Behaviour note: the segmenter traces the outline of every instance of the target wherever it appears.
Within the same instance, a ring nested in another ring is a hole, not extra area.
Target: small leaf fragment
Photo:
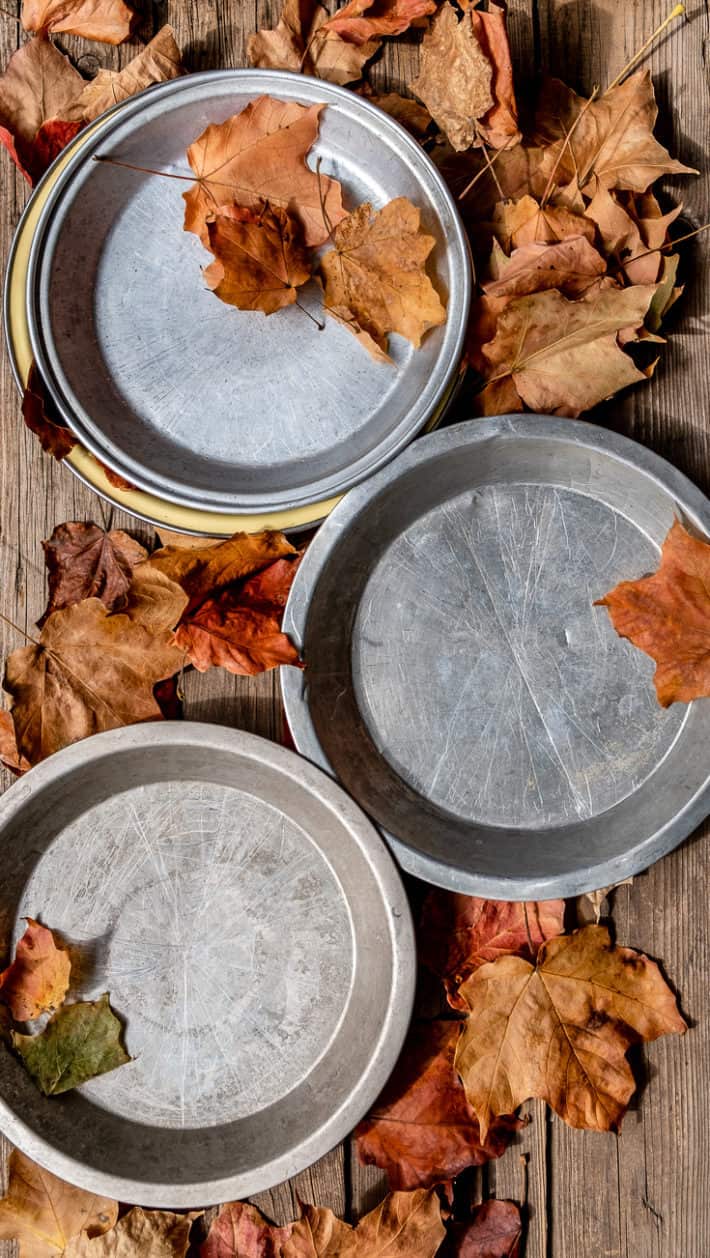
[[[111,1009],[108,992],[95,1002],[79,1002],[65,1006],[55,1013],[41,1033],[31,1036],[12,1032],[12,1044],[39,1089],[47,1096],[57,1095],[79,1086],[96,1077],[131,1061],[121,1042],[122,1025]]]
[[[450,1231],[452,1244],[451,1258],[521,1258],[522,1224],[520,1208],[515,1202],[490,1199],[475,1207],[470,1222],[452,1224]]]
[[[276,28],[260,30],[249,38],[247,49],[250,64],[262,68],[287,70],[311,75],[342,85],[360,78],[365,64],[377,52],[380,41],[373,39],[359,45],[349,42],[333,31],[322,29],[329,18],[326,9],[316,0],[285,0]]]
[[[329,18],[324,27],[327,31],[336,33],[346,40],[359,45],[379,36],[396,36],[405,32],[412,24],[434,12],[436,7],[436,0],[351,0]]]
[[[181,51],[176,42],[172,26],[165,24],[141,52],[120,71],[100,69],[95,77],[84,86],[67,117],[79,119],[83,124],[92,121],[114,105],[155,84],[169,81],[185,73]]]
[[[121,0],[23,0],[21,18],[24,29],[28,31],[78,35],[87,39],[118,45],[128,38],[135,18],[133,11]]]
[[[14,961],[0,976],[0,998],[9,1008],[14,1020],[18,1022],[27,1022],[61,1006],[69,986],[71,963],[67,951],[57,947],[52,930],[31,918],[27,918],[27,928],[17,944]]]

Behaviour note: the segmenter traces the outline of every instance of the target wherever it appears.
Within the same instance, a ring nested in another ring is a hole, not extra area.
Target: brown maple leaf
[[[436,8],[436,0],[350,0],[325,23],[325,29],[337,33],[345,40],[361,45],[374,38],[382,36],[396,36],[405,32],[412,24],[434,12]]]
[[[10,1153],[8,1190],[0,1205],[0,1239],[19,1242],[21,1258],[63,1258],[75,1236],[97,1237],[114,1226],[118,1213],[118,1203],[72,1186],[39,1167],[16,1149]]]
[[[539,97],[535,121],[535,139],[545,147],[543,172],[554,177],[558,184],[573,182],[591,197],[599,186],[644,191],[657,179],[664,175],[698,173],[671,157],[652,134],[658,113],[650,73],[641,69],[590,104],[557,79],[546,79]]]
[[[522,1224],[520,1208],[513,1201],[487,1200],[474,1208],[470,1222],[453,1224],[449,1230],[451,1245],[451,1258],[521,1258]]]
[[[623,581],[594,605],[606,606],[618,635],[628,639],[656,662],[654,682],[659,703],[665,708],[674,702],[687,702],[710,695],[710,543],[692,535],[676,519],[663,543],[660,566],[654,574],[632,581]]]
[[[429,1187],[454,1178],[468,1167],[481,1164],[502,1154],[520,1123],[518,1119],[505,1117],[491,1127],[485,1145],[481,1142],[479,1127],[454,1068],[454,1054],[463,1023],[438,1020],[413,1024],[398,1063],[388,1083],[369,1115],[355,1130],[358,1152],[362,1163],[377,1165],[388,1173],[390,1189],[406,1190]]]
[[[530,243],[514,249],[509,258],[496,243],[488,265],[489,278],[480,281],[484,292],[491,296],[521,296],[554,288],[570,298],[582,296],[596,286],[606,271],[606,261],[584,236],[576,236],[554,243]]]
[[[14,724],[10,711],[0,710],[0,763],[16,776],[20,776],[30,768],[29,762],[19,754]]]
[[[242,310],[258,310],[268,315],[297,301],[297,289],[311,279],[310,257],[302,241],[301,226],[297,216],[284,209],[263,203],[253,207],[225,206],[208,220],[209,247],[216,260],[203,271],[206,284],[221,300]]]
[[[542,205],[532,196],[527,194],[517,199],[498,202],[494,208],[491,223],[495,238],[505,251],[533,243],[557,243],[573,237],[583,236],[591,246],[595,244],[595,222],[564,207],[548,204]]]
[[[62,424],[55,407],[48,395],[43,382],[33,362],[22,402],[22,413],[24,421],[29,430],[38,438],[44,451],[60,461],[70,453],[77,443],[73,433]]]
[[[518,125],[518,117],[514,85],[512,61],[508,37],[505,5],[494,0],[487,11],[471,7],[471,18],[474,34],[492,69],[491,90],[493,105],[480,120],[479,126],[486,143],[496,149],[512,146],[522,138]]]
[[[533,961],[541,944],[546,940],[561,934],[564,929],[565,902],[561,899],[537,902],[533,901],[523,903],[491,900],[433,889],[427,896],[423,906],[418,937],[419,957],[422,962],[443,980],[449,1004],[456,1009],[465,1011],[468,1007],[458,989],[480,966],[505,955],[517,955]]]
[[[78,35],[88,39],[111,44],[120,44],[129,37],[136,14],[121,0],[23,0],[21,18],[23,27],[28,31]]]
[[[80,124],[64,122],[84,84],[84,79],[46,37],[37,37],[29,41],[13,54],[0,81],[0,141],[4,144],[13,160],[30,184],[36,182],[61,150],[80,130]]]
[[[39,641],[11,653],[6,662],[4,686],[13,699],[12,714],[20,751],[33,765],[63,747],[97,732],[162,717],[153,693],[154,685],[179,671],[184,661],[173,632],[187,601],[181,589],[160,574],[142,572],[150,566],[144,563],[136,570],[128,603],[124,611],[110,614],[100,599],[92,598],[51,614],[43,626]]]
[[[84,123],[92,121],[112,106],[155,84],[171,80],[185,73],[181,51],[175,39],[171,25],[164,25],[142,51],[120,71],[100,69],[95,77],[85,85],[66,116]]]
[[[208,219],[222,206],[235,203],[248,206],[268,201],[271,207],[290,210],[301,222],[307,246],[321,245],[327,238],[331,228],[345,216],[340,182],[310,169],[304,159],[317,137],[322,105],[304,106],[292,101],[281,101],[265,96],[252,102],[238,114],[220,124],[211,124],[188,150],[188,160],[196,176],[196,183],[184,196],[186,204],[185,229],[196,233],[209,249]]]
[[[680,205],[666,215],[654,215],[648,218],[643,218],[643,205],[638,204],[633,194],[615,193],[600,185],[585,212],[595,223],[612,271],[621,272],[631,284],[656,283],[663,268],[664,259],[659,249],[668,240],[668,228],[680,212]],[[649,208],[656,202],[653,196],[648,194],[638,198],[638,202],[648,201]]]
[[[213,666],[220,666],[237,675],[255,675],[283,664],[299,665],[299,653],[288,637],[281,632],[281,619],[291,585],[298,567],[298,560],[279,559],[238,588],[227,588],[213,598],[209,598],[191,615],[183,619],[175,638],[192,665],[202,672]]]
[[[338,1219],[329,1209],[302,1204],[302,1217],[284,1227],[274,1227],[267,1222],[255,1207],[238,1202],[224,1206],[213,1223],[207,1239],[201,1249],[201,1258],[346,1258],[394,1258],[434,1258],[445,1235],[438,1198],[434,1190],[417,1190],[410,1193],[392,1192],[381,1204],[362,1218],[354,1228]]]
[[[647,379],[646,374],[638,369],[617,343],[617,333],[641,326],[655,291],[654,286],[635,286],[625,289],[602,289],[588,301],[569,301],[558,292],[549,291],[511,300],[499,315],[495,339],[481,347],[481,355],[488,364],[487,386],[475,401],[482,414],[502,413],[491,409],[500,404],[499,395],[488,392],[490,384],[513,386],[522,402],[532,410],[574,417],[626,386]]]
[[[71,964],[68,952],[57,947],[52,931],[31,918],[26,918],[27,928],[18,942],[13,962],[0,976],[0,998],[9,1008],[13,1019],[18,1022],[26,1022],[32,1020],[62,1004],[69,986]]]
[[[376,358],[387,354],[388,333],[397,332],[418,348],[426,331],[445,322],[446,312],[426,272],[425,263],[435,244],[434,238],[421,231],[419,210],[403,196],[390,202],[376,213],[368,203],[359,206],[333,233],[334,248],[321,256],[320,267],[325,283],[325,309],[357,335]]]
[[[69,522],[57,526],[49,540],[42,543],[48,572],[49,600],[47,608],[38,623],[39,628],[54,611],[77,603],[87,598],[99,598],[111,612],[125,605],[134,568],[147,558],[147,550],[126,533],[117,529],[108,533],[92,522]]]
[[[410,87],[424,103],[437,124],[446,134],[455,150],[463,150],[483,141],[481,123],[495,104],[492,90],[493,68],[475,33],[471,11],[466,11],[459,21],[453,6],[446,0],[433,19],[422,41],[419,76]]]
[[[479,968],[460,989],[471,1011],[456,1052],[456,1065],[485,1139],[491,1122],[500,1114],[511,1113],[528,1098],[541,1097],[571,1126],[603,1131],[618,1129],[635,1086],[626,1055],[630,1045],[687,1029],[673,995],[655,963],[632,949],[613,946],[607,929],[593,925],[548,941],[539,949],[536,966],[518,956],[506,956]]]
[[[184,1258],[189,1248],[190,1233],[194,1220],[200,1216],[198,1211],[188,1214],[178,1214],[162,1210],[144,1210],[139,1207],[134,1207],[118,1221],[112,1231],[94,1239],[82,1234],[71,1242],[66,1251],[66,1258]]]
[[[249,61],[254,66],[270,69],[281,69],[308,74],[342,85],[360,78],[365,64],[379,48],[380,40],[370,40],[361,45],[350,43],[334,32],[322,29],[328,18],[327,10],[316,0],[284,0],[280,18],[276,28],[261,30],[249,38],[247,49]]]
[[[284,534],[276,532],[263,532],[255,534],[236,533],[232,538],[212,544],[198,544],[194,546],[169,545],[153,553],[144,568],[157,570],[181,586],[190,599],[185,614],[189,616],[204,600],[226,586],[250,577],[281,558],[297,555],[297,551]]]

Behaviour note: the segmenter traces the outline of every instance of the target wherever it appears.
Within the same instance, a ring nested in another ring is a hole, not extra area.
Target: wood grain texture
[[[645,1081],[618,1137],[571,1131],[537,1102],[526,1107],[532,1120],[505,1157],[469,1178],[472,1200],[487,1195],[513,1198],[527,1204],[527,1258],[705,1258],[710,1250],[710,1134],[706,1117],[710,1071],[710,936],[707,929],[707,883],[710,871],[706,830],[612,898],[612,916],[618,939],[660,958],[693,1026],[686,1038],[663,1040],[636,1055],[637,1076]],[[22,628],[30,628],[44,607],[45,593],[41,543],[62,520],[90,519],[150,536],[123,513],[112,512],[63,468],[44,456],[23,425],[6,355],[0,367],[0,610]],[[653,447],[710,491],[710,373],[707,368],[710,270],[707,236],[686,245],[682,263],[687,290],[671,323],[672,333],[652,383],[598,409],[594,418]],[[610,82],[671,7],[669,0],[509,0],[511,40],[520,84],[531,84],[540,69],[553,71],[582,91]],[[660,136],[682,160],[705,170],[701,178],[668,184],[669,197],[683,196],[688,229],[710,220],[710,186],[706,156],[710,133],[707,51],[710,46],[710,15],[707,0],[699,0],[645,61],[653,72],[661,109]],[[165,0],[148,6],[144,34],[171,20],[191,70],[243,65],[247,35],[278,18],[280,0]],[[256,1198],[261,1210],[280,1223],[296,1215],[299,1197],[326,1205],[355,1219],[372,1207],[386,1190],[382,1174],[361,1166],[349,1141],[296,1179]],[[216,671],[186,677],[186,716],[245,728],[275,739],[281,738],[282,716],[275,675],[245,681]],[[392,43],[371,74],[378,87],[402,88],[418,59],[415,37]],[[26,194],[26,186],[2,153],[0,245],[4,259]],[[61,43],[87,71],[126,64],[136,46],[115,49],[68,38]],[[21,37],[15,22],[0,19],[0,58],[4,65]],[[15,632],[0,624],[2,656],[22,642]],[[13,1257],[14,1247],[0,1242],[0,1258]],[[6,11],[20,6],[5,0]]]

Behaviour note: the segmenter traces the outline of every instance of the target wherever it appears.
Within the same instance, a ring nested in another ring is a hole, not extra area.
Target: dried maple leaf
[[[654,286],[634,286],[627,289],[602,289],[588,301],[571,302],[553,290],[511,300],[499,315],[495,339],[480,349],[489,366],[487,376],[489,383],[510,382],[524,403],[533,411],[553,413],[574,417],[626,386],[647,379],[617,344],[617,332],[641,327],[655,290]],[[486,389],[476,402],[486,412],[486,393]]]
[[[23,0],[21,18],[23,27],[28,31],[78,35],[88,39],[118,45],[128,38],[135,18],[134,12],[121,0]]]
[[[177,643],[185,652],[190,663],[203,672],[213,666],[220,666],[237,675],[255,675],[283,664],[299,665],[299,653],[288,637],[281,632],[281,619],[299,560],[280,559],[237,589],[229,588],[202,603],[197,611],[184,619],[176,634]]]
[[[0,763],[16,776],[20,776],[31,767],[28,761],[19,754],[13,719],[9,712],[2,710],[0,714]]]
[[[445,0],[432,22],[422,41],[419,76],[411,85],[412,89],[424,103],[439,127],[445,132],[455,150],[462,150],[482,141],[480,122],[495,105],[491,89],[493,73],[492,67],[476,36],[470,10],[465,12],[460,21],[451,3]]]
[[[312,247],[327,240],[331,228],[345,216],[340,182],[309,169],[305,157],[317,137],[322,105],[303,106],[294,101],[281,101],[265,96],[252,102],[240,113],[220,124],[211,124],[187,151],[188,160],[197,178],[195,184],[184,196],[186,204],[185,229],[196,233],[209,248],[208,220],[221,206],[229,204],[252,205],[267,201],[274,208],[288,209],[297,216],[303,228],[305,243]]]
[[[360,93],[365,99],[391,116],[403,126],[418,140],[422,140],[433,124],[433,120],[427,109],[416,101],[393,92],[381,94],[373,92],[367,84]]]
[[[25,424],[38,439],[44,451],[60,461],[68,455],[77,443],[73,433],[62,425],[50,400],[47,395],[45,387],[34,364],[31,368],[22,403],[22,413]]]
[[[73,1239],[81,1235],[92,1237],[102,1234],[115,1224],[118,1213],[118,1203],[72,1186],[39,1167],[15,1149],[10,1153],[7,1195],[0,1201],[0,1239],[19,1241],[21,1258],[64,1258]]]
[[[238,581],[242,581],[272,564],[276,560],[298,554],[297,550],[282,533],[268,531],[255,534],[237,533],[230,539],[212,544],[187,547],[176,545],[169,545],[153,553],[146,567],[160,572],[181,586],[190,599],[185,615],[189,615],[208,597],[224,587]]]
[[[135,578],[126,610],[110,615],[102,602],[93,598],[49,615],[37,643],[14,651],[6,661],[4,686],[13,699],[12,713],[20,751],[33,765],[56,751],[91,734],[143,721],[160,719],[161,713],[153,694],[154,685],[178,672],[184,660],[172,630],[187,602],[181,590],[158,574],[163,586],[151,585],[149,596],[135,603],[136,582]],[[146,563],[135,571],[144,582]]]
[[[513,1201],[488,1200],[475,1207],[470,1222],[453,1224],[449,1231],[451,1242],[451,1258],[521,1258],[522,1224],[520,1208]]]
[[[491,223],[495,238],[506,251],[533,243],[557,243],[573,237],[583,236],[591,246],[595,241],[595,223],[587,218],[564,207],[547,204],[543,206],[531,195],[527,194],[518,199],[499,202],[494,208]]]
[[[308,74],[343,85],[360,78],[365,64],[378,50],[380,40],[371,40],[361,45],[348,42],[332,31],[322,29],[328,18],[327,10],[316,0],[285,0],[276,28],[261,30],[249,38],[247,52],[250,63],[260,68],[288,70]]]
[[[625,1053],[633,1043],[653,1040],[666,1033],[683,1033],[687,1026],[677,1010],[676,999],[653,961],[630,949],[613,946],[606,928],[590,925],[571,934],[547,941],[540,948],[535,966],[521,957],[505,956],[476,970],[460,990],[471,1012],[457,1049],[456,1064],[485,1140],[490,1123],[500,1114],[513,1112],[527,1098],[541,1097],[571,1126],[597,1130],[618,1130],[635,1085]]]
[[[664,175],[698,173],[673,159],[652,134],[658,113],[650,73],[641,69],[590,104],[557,79],[545,80],[538,102],[535,123],[535,139],[545,147],[543,171],[561,184],[573,181],[591,197],[599,186],[645,192],[652,182]]]
[[[534,961],[539,945],[564,931],[565,901],[560,899],[538,902],[532,901],[523,903],[491,900],[433,889],[427,896],[423,906],[418,935],[419,956],[421,961],[443,980],[449,1004],[460,1010],[467,1010],[468,1004],[458,993],[459,988],[477,968],[502,956],[515,955]]]
[[[420,211],[402,196],[390,202],[376,213],[368,203],[359,206],[333,233],[334,248],[322,256],[320,265],[325,284],[325,304],[327,311],[362,339],[376,358],[387,352],[387,333],[398,332],[418,348],[426,331],[445,322],[446,312],[426,272],[426,261],[435,243],[434,238],[420,231]]]
[[[298,218],[287,210],[263,204],[250,208],[239,206],[224,207],[208,220],[209,246],[216,260],[203,271],[206,284],[221,300],[242,310],[258,310],[267,315],[296,302],[298,287],[308,282],[311,277],[310,257],[302,241],[301,228]]]
[[[85,123],[92,121],[114,105],[153,85],[174,79],[185,73],[181,51],[175,39],[171,25],[164,25],[142,51],[120,71],[100,69],[94,79],[86,83],[66,117]]]
[[[614,194],[600,185],[586,209],[586,215],[596,223],[599,236],[612,268],[623,273],[630,284],[653,284],[658,278],[663,256],[657,251],[650,252],[648,244],[642,237],[639,223],[633,219]]]
[[[267,1222],[255,1207],[238,1202],[224,1206],[212,1225],[207,1239],[201,1249],[201,1258],[346,1258],[413,1258],[434,1258],[445,1234],[438,1197],[434,1191],[419,1190],[409,1193],[393,1192],[353,1228],[340,1220],[328,1209],[302,1204],[302,1218],[284,1227],[274,1227]]]
[[[659,703],[665,708],[675,701],[686,702],[710,695],[710,544],[692,535],[676,519],[663,544],[658,572],[634,581],[623,581],[595,604],[607,607],[614,627],[619,635],[627,639],[657,662],[654,683]]]
[[[55,1013],[41,1033],[27,1036],[12,1031],[12,1045],[40,1090],[47,1096],[57,1095],[80,1086],[91,1079],[127,1063],[131,1060],[121,1043],[122,1025],[111,1009],[108,993],[95,1002],[79,1002],[65,1006]]]
[[[545,193],[547,182],[541,171],[544,149],[521,142],[510,149],[500,149],[487,161],[480,149],[457,151],[447,144],[435,147],[432,156],[446,182],[456,197],[467,225],[475,225],[490,218],[494,211],[508,202],[520,200],[527,196],[537,199],[536,206]],[[558,195],[548,201],[549,206],[558,206]],[[579,234],[579,227],[573,234]]]
[[[513,145],[521,139],[518,121],[511,54],[508,40],[505,5],[493,2],[487,11],[471,8],[471,19],[474,33],[492,68],[491,91],[494,104],[480,120],[480,130],[487,144],[497,149]]]
[[[515,249],[509,257],[496,245],[489,261],[488,271],[491,277],[482,281],[481,287],[489,296],[520,296],[555,288],[569,298],[580,297],[597,285],[606,271],[606,262],[584,236],[575,236],[553,244],[530,243]]]
[[[134,568],[147,558],[147,550],[126,533],[117,529],[108,533],[92,522],[67,522],[56,527],[50,539],[42,543],[48,572],[49,598],[48,606],[37,625],[41,626],[54,611],[73,605],[87,598],[99,598],[111,612],[119,608],[126,602]]]
[[[9,1008],[14,1020],[18,1022],[30,1021],[61,1005],[68,989],[71,969],[71,962],[67,952],[57,947],[51,930],[31,918],[27,918],[27,927],[17,945],[14,962],[0,975],[0,998]]]
[[[368,1116],[356,1130],[358,1152],[362,1163],[378,1165],[388,1173],[390,1188],[404,1190],[428,1187],[454,1178],[468,1167],[481,1164],[502,1154],[520,1123],[516,1118],[501,1119],[491,1128],[485,1146],[481,1141],[478,1123],[454,1069],[454,1055],[462,1023],[449,1021],[413,1023],[398,1064],[384,1090]]]
[[[415,22],[434,12],[436,8],[436,0],[350,0],[325,23],[325,29],[337,33],[345,40],[361,45],[374,38],[382,36],[396,36],[402,34]]]
[[[81,124],[61,121],[67,117],[76,98],[82,89],[84,81],[68,59],[60,53],[48,39],[39,37],[29,41],[13,54],[0,81],[0,141],[4,144],[13,160],[30,184],[35,183],[64,145],[77,134]]]
[[[139,1207],[134,1207],[122,1217],[111,1231],[96,1239],[81,1235],[71,1243],[66,1251],[66,1258],[183,1258],[187,1252],[192,1225],[198,1213],[180,1215],[168,1211],[144,1210]]]

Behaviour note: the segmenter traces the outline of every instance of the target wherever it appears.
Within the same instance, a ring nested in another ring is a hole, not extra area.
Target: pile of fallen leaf
[[[3,685],[12,700],[11,712],[0,712],[0,759],[18,773],[71,743],[98,732],[174,714],[180,675],[190,665],[203,672],[218,665],[237,675],[253,675],[281,664],[299,664],[298,652],[281,630],[281,619],[300,554],[282,533],[238,534],[226,541],[185,546],[166,545],[151,554],[125,531],[105,531],[92,523],[73,522],[59,525],[44,546],[50,599],[33,636],[13,627],[30,643],[12,652],[6,661]]]

